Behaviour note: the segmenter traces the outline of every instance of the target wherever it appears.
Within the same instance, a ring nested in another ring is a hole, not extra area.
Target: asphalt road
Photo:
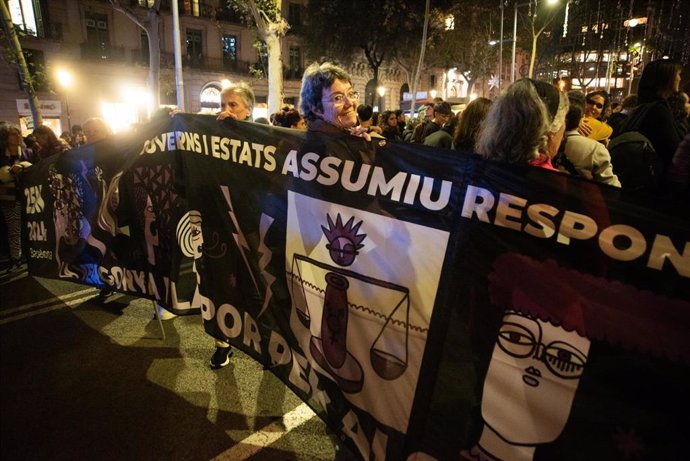
[[[347,461],[358,459],[343,446],[318,417],[281,382],[252,359],[236,350],[230,365],[218,371],[211,370],[207,364],[214,347],[211,338],[204,333],[199,316],[178,317],[163,321],[164,340],[150,301],[117,294],[104,302],[98,301],[96,289],[67,282],[30,277],[24,268],[22,272],[0,277],[0,460],[13,460],[329,460]]]

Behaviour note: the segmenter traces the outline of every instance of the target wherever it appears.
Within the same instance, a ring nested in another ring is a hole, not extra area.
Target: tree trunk
[[[283,89],[283,63],[280,37],[274,33],[265,34],[265,41],[267,46],[268,56],[268,111],[269,115],[280,111],[282,107],[284,94]]]
[[[538,39],[540,34],[535,34],[532,38],[532,49],[530,58],[530,62],[528,76],[529,78],[533,78],[533,74],[535,61],[536,59],[537,45]]]
[[[427,39],[429,18],[430,0],[426,0],[424,21],[422,41],[419,60],[412,85],[412,97],[410,103],[410,113],[412,117],[415,112],[416,98],[417,86],[420,78],[421,70],[423,65]]]
[[[27,66],[20,43],[5,1],[0,0],[0,6],[2,9],[2,17],[4,29],[9,42],[9,47],[15,59],[21,82],[27,97],[32,115],[34,127],[44,124],[40,108],[40,104],[34,87],[32,78]]]

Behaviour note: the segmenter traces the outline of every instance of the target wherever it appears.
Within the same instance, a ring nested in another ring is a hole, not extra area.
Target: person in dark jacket
[[[626,121],[620,132],[637,131],[649,139],[657,154],[657,162],[656,175],[663,190],[667,174],[672,158],[678,147],[681,137],[677,124],[667,100],[679,88],[681,76],[681,65],[675,61],[662,59],[650,62],[644,68],[638,89],[639,105]]]

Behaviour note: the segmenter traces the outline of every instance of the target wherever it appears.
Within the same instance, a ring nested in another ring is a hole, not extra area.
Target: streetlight
[[[437,90],[433,89],[431,91],[430,89],[430,93],[429,91],[432,100],[436,98],[437,94]]]
[[[512,50],[511,63],[511,83],[515,81],[515,69],[516,53],[517,31],[517,26],[518,8],[534,4],[535,8],[539,0],[531,0],[526,3],[518,3],[517,0],[514,4],[513,38]],[[546,0],[546,4],[550,7],[559,3],[559,0]],[[536,50],[532,50],[533,53]]]
[[[72,86],[73,78],[72,73],[65,69],[58,69],[56,75],[58,82],[65,90],[69,90]],[[65,100],[66,112],[68,124],[68,129],[71,134],[71,119],[69,106],[67,94],[65,92]]]
[[[377,88],[377,92],[380,98],[379,104],[380,108],[379,111],[381,112],[383,111],[384,103],[384,98],[385,92],[386,90],[384,86],[378,86]]]

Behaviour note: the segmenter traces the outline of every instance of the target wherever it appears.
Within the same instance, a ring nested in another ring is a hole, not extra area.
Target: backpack
[[[657,168],[657,154],[650,140],[638,131],[640,125],[651,109],[658,102],[651,102],[639,106],[623,122],[619,134],[609,142],[607,147],[610,154],[614,173],[619,177],[622,189],[639,191],[656,189],[658,185]]]
[[[614,172],[618,176],[622,188],[628,190],[651,190],[657,187],[656,168],[657,154],[648,138],[637,131],[628,131],[619,135],[610,141],[608,147]]]

